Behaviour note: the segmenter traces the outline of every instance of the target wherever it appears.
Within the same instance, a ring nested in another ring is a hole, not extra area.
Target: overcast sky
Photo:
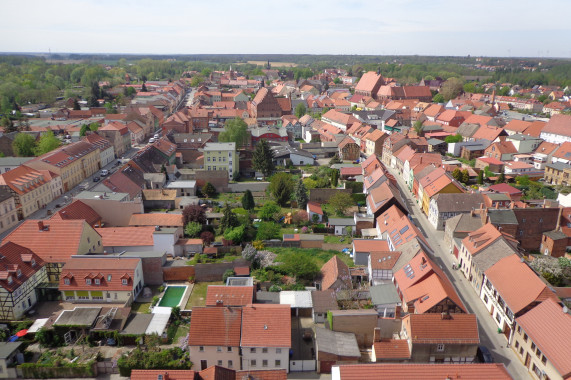
[[[478,0],[474,1],[456,0],[326,0],[244,0],[238,1],[216,0],[1,0],[3,18],[0,23],[0,52],[50,52],[167,54],[235,53],[385,54],[518,56],[538,56],[571,57],[571,0]]]

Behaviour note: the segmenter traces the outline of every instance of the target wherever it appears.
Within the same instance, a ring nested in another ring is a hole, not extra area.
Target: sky
[[[323,54],[414,55],[564,57],[571,58],[571,0],[479,0],[475,1],[457,0],[329,0],[241,1],[213,0],[2,0],[3,17],[0,23],[0,52],[47,52],[153,54]]]

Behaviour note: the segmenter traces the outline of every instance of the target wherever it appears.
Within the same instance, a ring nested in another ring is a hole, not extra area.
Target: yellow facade
[[[429,213],[429,209],[430,201],[435,195],[443,193],[460,193],[464,192],[452,183],[450,183],[443,188],[439,191],[435,193],[430,197],[428,195],[426,191],[423,191],[422,208],[423,211],[428,217]]]
[[[238,158],[235,146],[235,143],[207,143],[204,149],[204,169],[216,171],[217,170],[228,170],[229,178],[233,178],[237,175],[239,168]]]

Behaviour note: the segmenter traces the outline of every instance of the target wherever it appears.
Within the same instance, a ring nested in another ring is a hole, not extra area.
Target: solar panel
[[[294,235],[292,234],[285,234],[283,235],[284,239],[293,239],[294,237]]]
[[[407,231],[408,231],[409,227],[410,226],[406,225],[398,232],[402,235]]]

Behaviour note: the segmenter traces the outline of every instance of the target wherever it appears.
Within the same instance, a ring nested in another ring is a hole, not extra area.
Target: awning
[[[34,333],[38,331],[40,329],[47,323],[48,319],[49,318],[44,318],[40,319],[36,319],[33,324],[32,324],[28,330],[28,333]]]

